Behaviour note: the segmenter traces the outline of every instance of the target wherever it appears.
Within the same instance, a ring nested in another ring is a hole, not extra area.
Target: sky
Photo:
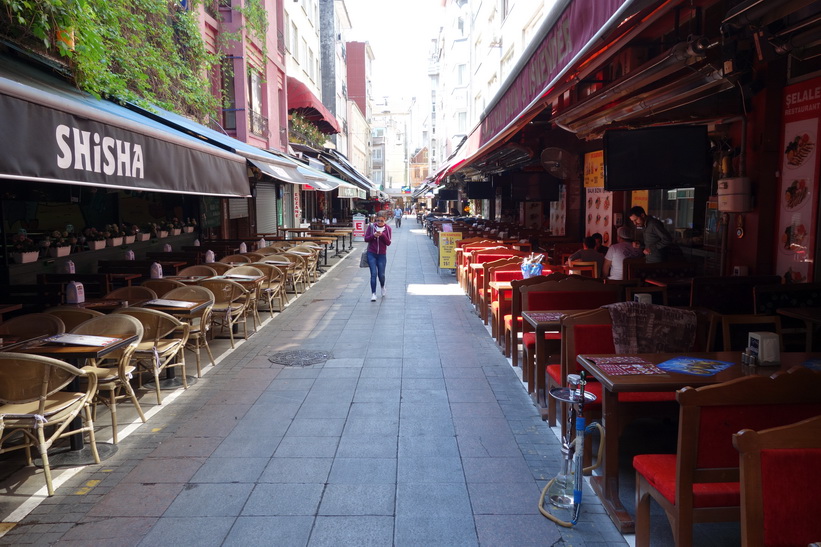
[[[431,39],[436,37],[440,23],[441,0],[345,0],[352,27],[348,35],[348,40],[369,42],[375,57],[372,68],[373,99],[378,100],[385,96],[398,98],[427,96],[431,91],[427,72]]]

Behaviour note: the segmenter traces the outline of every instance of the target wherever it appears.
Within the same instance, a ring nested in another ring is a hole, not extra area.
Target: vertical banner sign
[[[559,200],[549,202],[550,224],[550,230],[552,235],[557,236],[565,236],[566,205],[566,189],[565,185],[560,185],[559,194]]]
[[[444,269],[456,269],[456,243],[462,239],[462,232],[439,232],[439,268]]]
[[[586,209],[585,236],[589,236],[599,232],[602,236],[602,243],[606,246],[610,246],[612,231],[612,205],[613,201],[612,192],[604,191],[603,151],[599,150],[585,154],[584,159],[584,186],[586,190]]]
[[[352,219],[353,223],[353,236],[359,238],[364,237],[366,229],[366,217],[363,215],[353,215]]]
[[[300,189],[294,188],[293,196],[294,206],[294,217],[298,222],[301,218],[301,194]]]
[[[782,136],[782,147],[777,233],[776,271],[788,283],[807,282],[813,275],[815,221],[818,196],[819,163],[817,154],[819,130],[821,126],[821,78],[816,78],[787,87],[784,92],[784,124]]]

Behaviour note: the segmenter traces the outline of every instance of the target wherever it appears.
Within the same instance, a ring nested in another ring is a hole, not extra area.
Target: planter
[[[172,236],[176,236],[180,235],[181,231],[182,230],[178,228],[174,228],[172,229],[171,230],[171,234]]]
[[[122,245],[123,241],[123,237],[114,237],[106,239],[106,243],[108,247],[114,247]]]
[[[93,240],[87,242],[90,251],[91,250],[100,250],[106,247],[106,241],[104,240]]]
[[[124,236],[124,244],[129,245],[127,244],[132,244],[135,242],[136,236],[134,235],[130,235],[132,236]]]
[[[62,246],[60,247],[48,247],[48,253],[49,257],[55,258],[64,257],[69,255],[71,250],[71,246]]]
[[[15,263],[19,263],[19,264],[36,262],[39,257],[39,251],[29,251],[31,252],[11,253]]]
[[[151,233],[139,233],[137,234],[136,235],[136,240],[139,241],[148,241],[150,238]]]
[[[184,233],[192,233],[194,229],[194,227],[192,226],[186,226],[182,229]]]
[[[162,231],[162,230],[157,232],[157,237],[160,238],[164,238],[168,237],[168,231]]]

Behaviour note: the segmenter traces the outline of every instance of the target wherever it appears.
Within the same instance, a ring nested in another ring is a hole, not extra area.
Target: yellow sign
[[[439,268],[446,269],[456,269],[456,243],[462,239],[462,232],[439,232]]]
[[[603,151],[599,150],[584,154],[584,188],[604,188],[604,182]]]
[[[640,206],[644,208],[646,212],[648,212],[649,200],[649,191],[645,190],[638,190],[632,192],[631,197],[631,206]]]

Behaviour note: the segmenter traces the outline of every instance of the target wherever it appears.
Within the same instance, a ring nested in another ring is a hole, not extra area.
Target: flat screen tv
[[[494,199],[496,194],[495,189],[490,182],[467,182],[467,199]]]
[[[437,196],[440,201],[454,201],[458,199],[458,190],[440,190]]]
[[[709,153],[709,142],[706,126],[671,126],[630,130],[611,130],[605,132],[603,141],[604,159],[604,188],[609,191],[666,189],[709,186],[711,179],[711,161]]]

